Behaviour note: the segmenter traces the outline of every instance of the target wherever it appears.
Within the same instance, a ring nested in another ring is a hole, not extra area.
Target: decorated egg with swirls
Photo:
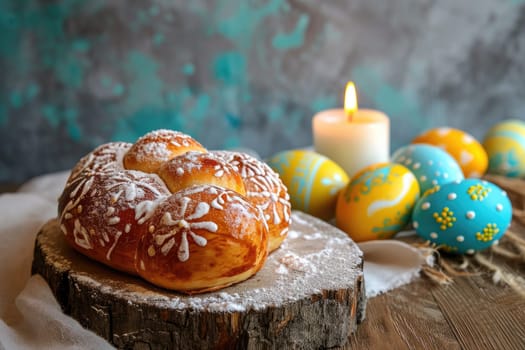
[[[389,163],[381,163],[367,167],[356,174],[346,188],[340,192],[336,209],[336,225],[350,236],[356,242],[378,239],[387,239],[404,228],[409,220],[414,206],[419,196],[419,185],[414,175],[402,165]]]
[[[463,179],[464,177],[461,169],[453,157],[443,150],[435,146],[424,144],[411,144],[397,150],[392,157],[392,162],[400,164],[408,168],[417,178],[422,194],[435,186]]]
[[[497,244],[511,223],[512,213],[512,205],[505,191],[490,182],[477,179],[466,179],[461,181],[438,186],[424,195],[418,202],[413,213],[413,224],[418,235],[424,239],[429,241],[449,252],[461,254],[465,253],[470,254],[486,249],[492,245]]]
[[[293,209],[299,210],[320,218],[327,220],[332,219],[335,215],[335,208],[338,192],[348,183],[349,179],[346,173],[338,164],[326,157],[315,152],[303,150],[289,150],[277,154],[270,158],[267,162],[271,168],[279,174],[283,182],[287,187]]]
[[[525,122],[518,120],[508,120],[495,125],[489,130],[484,139],[483,144],[488,154],[489,160],[489,173],[497,174],[509,177],[525,177]]]
[[[441,148],[451,155],[456,161],[461,168],[465,177],[478,178],[485,174],[488,166],[488,157],[486,152],[482,145],[471,135],[461,130],[447,127],[441,127],[428,130],[415,138],[411,143],[421,143],[433,145]]]

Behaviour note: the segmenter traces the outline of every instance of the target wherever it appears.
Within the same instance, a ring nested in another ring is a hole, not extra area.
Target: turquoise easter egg
[[[483,144],[489,158],[489,166],[488,173],[503,175],[509,177],[525,177],[525,123],[519,120],[508,120],[495,125],[489,130],[484,139]]]
[[[457,182],[449,183],[427,192],[417,203],[412,216],[413,224],[418,235],[424,239],[444,248],[447,252],[462,254],[471,254],[485,249],[497,243],[504,234],[511,223],[512,213],[512,205],[505,191],[490,182],[477,179],[467,179]]]
[[[279,174],[281,179],[287,188],[290,196],[290,201],[293,209],[299,210],[323,219],[328,220],[335,216],[335,208],[338,194],[341,189],[345,187],[349,180],[347,174],[338,164],[326,157],[315,152],[303,150],[291,150],[281,152],[268,159],[267,162],[271,168]]]
[[[424,144],[412,144],[399,149],[392,155],[392,162],[400,164],[408,168],[416,177],[419,183],[422,194],[435,186],[440,186],[444,184],[463,179],[464,177],[462,170],[454,158],[445,151],[435,146]]]

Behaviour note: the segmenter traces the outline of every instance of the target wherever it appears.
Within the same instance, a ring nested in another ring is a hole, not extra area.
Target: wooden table
[[[369,300],[367,305],[366,319],[358,328],[345,349],[444,349],[448,350],[459,349],[502,349],[507,350],[516,349],[525,350],[525,298],[507,286],[493,283],[491,273],[480,269],[480,273],[465,277],[455,277],[452,283],[445,285],[438,285],[424,277],[414,282]],[[504,268],[525,278],[525,263],[504,263]],[[0,186],[0,193],[14,190],[17,186]],[[525,227],[519,226],[515,228],[525,239]]]
[[[367,318],[358,328],[357,332],[352,337],[347,349],[503,349],[525,349],[525,299],[507,286],[493,283],[490,272],[466,277],[455,277],[453,282],[448,285],[438,285],[425,278],[382,295],[369,299],[366,312]],[[510,270],[517,271],[525,278],[524,263],[520,266],[506,266]]]

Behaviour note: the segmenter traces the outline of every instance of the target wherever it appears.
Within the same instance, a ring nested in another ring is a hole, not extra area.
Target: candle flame
[[[353,115],[357,111],[358,107],[357,97],[355,85],[355,84],[351,81],[347,83],[345,91],[344,105],[344,109],[345,113],[350,120],[351,120]]]

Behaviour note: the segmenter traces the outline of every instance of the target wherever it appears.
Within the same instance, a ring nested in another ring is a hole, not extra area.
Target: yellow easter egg
[[[345,189],[340,192],[336,208],[336,225],[350,236],[354,241],[358,242],[376,239],[388,239],[405,227],[409,221],[414,206],[419,196],[420,190],[418,182],[412,172],[402,165],[390,163],[382,163],[369,166],[357,173]]]
[[[473,137],[469,134],[461,130],[447,127],[441,127],[428,130],[414,139],[411,143],[424,143],[433,145],[442,148],[453,157],[461,168],[466,178],[478,178],[484,175],[487,170],[488,164],[488,157],[486,152],[482,145]]]
[[[518,120],[508,120],[495,125],[490,129],[485,137],[483,144],[489,156],[489,173],[498,174],[510,177],[525,177],[525,122]]]
[[[287,187],[293,209],[299,210],[320,218],[326,220],[332,219],[335,215],[335,207],[339,191],[346,186],[349,180],[348,176],[340,166],[328,158],[315,152],[303,150],[291,150],[278,153],[266,161],[271,168],[279,174],[283,182]]]

